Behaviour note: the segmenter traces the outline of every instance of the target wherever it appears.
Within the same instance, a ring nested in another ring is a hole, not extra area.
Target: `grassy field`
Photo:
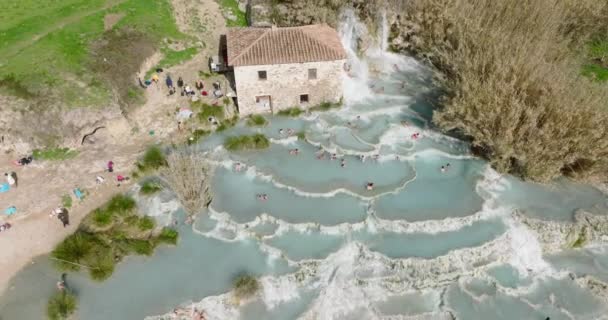
[[[56,97],[62,99],[69,106],[92,105],[100,105],[108,101],[111,84],[91,69],[91,65],[95,62],[91,52],[91,45],[111,31],[133,30],[142,35],[157,48],[163,39],[168,38],[178,40],[187,38],[177,28],[168,0],[78,0],[44,1],[24,0],[22,1],[0,1],[0,89],[26,98],[37,97]],[[104,30],[104,17],[109,14],[118,14],[120,18],[109,30]],[[146,57],[137,57],[140,62]]]

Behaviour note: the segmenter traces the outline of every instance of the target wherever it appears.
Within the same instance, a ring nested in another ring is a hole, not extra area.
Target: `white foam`
[[[528,274],[529,272],[540,273],[548,273],[552,271],[550,265],[542,258],[542,248],[537,238],[534,233],[522,224],[512,219],[505,219],[505,221],[511,230],[510,244],[512,249],[509,263],[514,267],[522,274]]]

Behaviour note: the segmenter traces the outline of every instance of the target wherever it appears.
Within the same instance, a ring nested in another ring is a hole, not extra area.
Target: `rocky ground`
[[[188,106],[188,100],[178,94],[168,96],[166,87],[161,84],[150,86],[145,92],[146,104],[125,115],[118,106],[109,106],[101,110],[76,109],[66,112],[54,111],[46,113],[33,121],[23,119],[26,115],[18,111],[24,102],[12,97],[0,97],[0,104],[10,108],[3,109],[0,126],[12,121],[31,124],[21,134],[32,134],[36,131],[64,130],[65,144],[79,151],[78,157],[63,161],[35,161],[26,167],[17,167],[12,162],[16,159],[30,153],[33,145],[29,140],[13,135],[9,129],[0,147],[4,152],[0,157],[0,172],[16,171],[19,178],[19,186],[0,196],[0,208],[2,212],[9,206],[15,206],[18,212],[11,217],[0,216],[0,221],[13,224],[10,230],[0,233],[0,267],[3,271],[0,275],[0,290],[4,290],[13,276],[36,256],[47,253],[66,236],[75,230],[79,222],[87,213],[100,206],[114,195],[128,189],[129,183],[116,187],[116,174],[129,175],[134,168],[135,162],[148,145],[155,143],[185,142],[187,132],[178,132],[174,113],[177,107]],[[207,70],[207,58],[216,53],[220,34],[225,33],[225,22],[217,2],[208,0],[173,0],[177,23],[182,31],[195,37],[204,45],[204,49],[189,61],[166,70],[176,80],[179,75],[188,83],[193,84],[199,77],[198,70]],[[50,211],[61,204],[61,196],[70,193],[76,187],[86,190],[89,195],[81,202],[75,201],[70,211],[71,225],[64,229],[58,219],[49,217]],[[160,59],[160,55],[156,54],[142,62],[140,74],[144,73]],[[111,174],[103,171],[108,160],[115,162],[115,172]],[[102,126],[99,130],[81,145],[82,136]],[[222,76],[203,80],[207,86],[214,81],[225,81]],[[96,185],[95,178],[98,174],[105,178],[105,184]]]

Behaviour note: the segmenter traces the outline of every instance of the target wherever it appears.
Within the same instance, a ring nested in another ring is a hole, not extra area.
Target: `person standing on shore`
[[[11,178],[12,177],[14,181],[14,186],[17,187],[18,187],[18,180],[17,173],[13,171],[10,174]]]
[[[68,226],[69,226],[69,213],[67,209],[65,208],[61,208],[61,213],[60,211],[57,217],[62,223],[64,228]]]
[[[108,172],[112,173],[113,172],[113,168],[114,164],[113,161],[110,160],[107,164],[107,168]]]
[[[15,185],[16,187],[16,182],[12,174],[11,172],[11,174],[7,173],[5,173],[6,180],[10,187],[11,186]]]

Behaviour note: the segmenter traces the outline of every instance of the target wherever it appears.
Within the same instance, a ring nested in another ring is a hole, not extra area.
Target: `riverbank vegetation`
[[[168,156],[168,166],[161,170],[161,175],[168,183],[176,194],[182,205],[189,215],[194,215],[204,208],[208,206],[211,201],[211,195],[210,190],[212,175],[212,167],[201,154],[174,151]]]
[[[264,116],[256,114],[254,115],[250,115],[247,120],[246,123],[248,126],[254,126],[261,127],[266,126],[268,122]]]
[[[167,166],[167,161],[166,157],[164,153],[159,146],[149,146],[146,150],[142,158],[136,164],[137,169],[138,173],[145,173],[157,170],[162,167]]]
[[[251,275],[247,274],[243,274],[236,277],[234,281],[234,295],[237,300],[241,300],[249,298],[253,296],[260,290],[261,286],[257,278]]]
[[[117,263],[130,254],[151,255],[156,247],[162,243],[173,244],[177,243],[177,231],[166,228],[156,228],[155,222],[152,218],[145,216],[140,216],[135,213],[136,203],[131,197],[124,195],[116,195],[107,204],[95,210],[85,218],[75,233],[69,236],[52,251],[51,256],[57,268],[63,271],[78,271],[82,268],[87,269],[92,279],[101,281],[107,279],[113,272]]]
[[[163,188],[162,184],[156,181],[145,181],[145,182],[141,184],[140,191],[141,195],[151,195],[156,193],[162,190]]]
[[[341,102],[337,103],[327,102],[323,102],[318,105],[312,107],[308,109],[308,110],[312,112],[319,111],[328,111],[332,109],[340,108],[342,105],[342,103]]]
[[[63,320],[67,319],[76,311],[77,307],[77,300],[74,294],[65,289],[64,290],[56,292],[49,300],[47,304],[47,316],[49,320]]]
[[[433,63],[442,73],[441,81],[445,90],[440,110],[435,113],[433,120],[447,131],[470,138],[474,151],[487,158],[498,171],[537,181],[548,181],[564,174],[582,179],[607,177],[608,169],[608,87],[581,74],[587,55],[587,44],[592,43],[608,32],[608,5],[607,1],[579,0],[492,1],[482,0],[443,0],[437,1],[416,0],[406,3],[401,20],[406,22],[393,27],[392,33],[403,38],[413,52]],[[602,73],[593,71],[597,78],[602,78]]]
[[[224,146],[225,148],[230,151],[256,150],[265,149],[270,146],[270,142],[266,136],[262,134],[253,134],[255,135],[250,135],[232,136],[225,139]]]
[[[335,103],[329,102],[323,102],[317,105],[313,106],[306,109],[302,109],[298,107],[294,107],[286,109],[281,110],[277,112],[277,115],[282,116],[292,117],[296,117],[306,112],[322,112],[327,111],[338,108],[342,107],[342,102]]]
[[[297,107],[291,107],[293,108],[284,109],[277,112],[277,115],[280,116],[292,117],[296,117],[300,115],[304,112],[303,110]]]

